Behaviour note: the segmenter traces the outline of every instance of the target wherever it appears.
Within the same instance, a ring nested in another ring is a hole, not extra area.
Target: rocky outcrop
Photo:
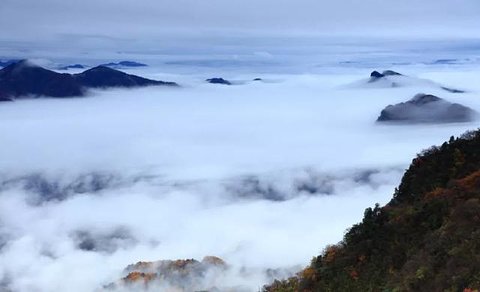
[[[101,66],[90,69],[78,74],[58,73],[41,67],[31,63],[26,60],[12,64],[0,70],[0,97],[9,99],[28,96],[33,97],[41,96],[62,98],[63,97],[70,97],[83,96],[89,88],[100,88],[123,87],[127,88],[149,86],[156,86],[160,85],[169,86],[178,86],[173,82],[167,82],[152,80],[137,76],[128,74],[111,68]]]
[[[418,94],[407,102],[387,106],[381,113],[376,122],[392,122],[415,123],[449,123],[468,122],[473,120],[477,117],[477,113],[472,109],[459,104],[449,102],[436,96],[427,94]]]
[[[222,78],[210,78],[212,79],[208,79],[205,81],[211,84],[216,84],[227,85],[231,85],[231,82]]]
[[[206,278],[216,274],[220,274],[228,269],[227,265],[222,259],[212,256],[207,256],[201,262],[194,259],[178,260],[173,261],[169,260],[165,260],[153,262],[140,262],[128,266],[125,270],[126,276],[114,283],[109,284],[105,288],[110,290],[135,289],[135,291],[147,289],[154,287],[168,287],[175,291],[217,291],[218,288],[211,286],[211,283]]]

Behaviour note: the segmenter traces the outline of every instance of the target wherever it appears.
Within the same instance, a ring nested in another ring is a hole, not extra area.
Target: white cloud
[[[219,255],[236,269],[245,267],[256,275],[246,278],[234,273],[227,283],[243,284],[255,290],[267,281],[261,271],[266,268],[286,268],[305,264],[326,245],[340,240],[345,229],[360,219],[364,209],[377,202],[387,203],[403,171],[417,152],[433,144],[439,144],[453,135],[478,127],[478,123],[452,125],[391,127],[374,125],[374,121],[384,106],[406,100],[425,88],[412,87],[389,89],[340,87],[368,74],[367,70],[338,69],[341,74],[317,75],[267,75],[263,77],[276,83],[248,83],[237,86],[218,86],[202,83],[208,71],[194,75],[158,74],[158,67],[144,70],[147,76],[167,76],[188,86],[178,89],[152,88],[133,90],[97,91],[87,98],[27,100],[0,105],[0,134],[2,138],[1,175],[3,187],[0,193],[0,247],[0,280],[15,291],[91,291],[122,276],[122,268],[137,261],[184,258],[202,258],[206,255]],[[405,73],[432,78],[436,81],[450,85],[456,80],[470,92],[462,95],[433,91],[446,99],[480,109],[480,102],[476,99],[478,70],[452,79],[450,71],[425,71],[424,67],[408,66]],[[231,79],[251,80],[258,75],[230,71]],[[43,193],[65,195],[42,202],[38,196]],[[40,175],[33,185],[25,186],[32,174]]]

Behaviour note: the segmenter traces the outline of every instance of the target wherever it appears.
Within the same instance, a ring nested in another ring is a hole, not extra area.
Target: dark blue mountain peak
[[[78,74],[58,73],[41,67],[27,60],[23,60],[12,64],[0,70],[0,98],[5,99],[10,99],[18,97],[26,96],[71,97],[84,95],[87,89],[92,88],[101,88],[122,87],[126,88],[150,86],[156,85],[175,86],[179,86],[175,83],[152,80],[134,75],[129,74],[104,66],[95,67]]]
[[[218,84],[227,85],[231,85],[231,82],[222,78],[210,78],[205,81],[211,84]]]

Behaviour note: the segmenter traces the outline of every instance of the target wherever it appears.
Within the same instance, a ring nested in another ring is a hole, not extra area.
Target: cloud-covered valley
[[[275,82],[246,82],[241,85],[225,86],[204,83],[208,73],[192,75],[168,74],[159,69],[131,70],[151,78],[175,80],[182,88],[149,88],[126,90],[91,91],[87,97],[67,99],[30,99],[0,104],[0,134],[2,141],[0,161],[0,282],[2,288],[14,291],[93,291],[124,277],[123,267],[136,262],[183,258],[201,259],[208,255],[220,256],[233,268],[227,274],[213,280],[216,286],[241,287],[253,292],[272,279],[264,272],[268,269],[282,269],[287,274],[304,265],[327,245],[338,242],[346,229],[360,219],[366,207],[389,201],[405,169],[419,151],[479,126],[479,122],[435,125],[379,125],[374,122],[385,106],[407,100],[419,92],[428,91],[452,102],[458,102],[479,111],[477,71],[470,69],[461,76],[448,70],[411,66],[406,73],[447,85],[468,89],[466,93],[454,94],[435,87],[414,84],[406,87],[390,88],[357,87],[345,86],[370,75],[371,69],[339,70],[329,74],[264,75],[259,77]],[[238,72],[227,77],[238,80],[253,80],[257,75]]]

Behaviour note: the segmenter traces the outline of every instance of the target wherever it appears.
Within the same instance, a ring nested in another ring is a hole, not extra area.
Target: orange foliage
[[[132,283],[142,280],[145,282],[143,283],[147,283],[155,279],[157,275],[154,273],[147,273],[134,272],[130,273],[124,278],[123,279],[125,282]]]
[[[426,200],[441,196],[442,195],[444,195],[445,190],[442,188],[436,188],[434,191],[427,193],[424,197]]]
[[[196,260],[192,259],[189,259],[185,260],[178,260],[172,261],[170,265],[168,265],[172,268],[183,269],[190,264],[195,263],[199,263]]]
[[[331,262],[335,259],[335,255],[339,252],[340,248],[337,246],[331,245],[333,246],[328,246],[325,251],[325,261],[327,262]]]
[[[355,281],[358,280],[359,276],[358,272],[356,271],[358,270],[353,269],[350,271],[350,275]]]
[[[460,181],[459,185],[463,188],[468,191],[469,190],[476,189],[480,188],[480,171],[477,171],[473,173]]]
[[[314,280],[315,276],[315,271],[313,267],[312,266],[308,266],[308,267],[303,270],[302,270],[300,274],[301,278],[306,279],[310,279]]]
[[[217,257],[213,256],[205,256],[202,261],[204,263],[214,265],[224,266],[227,264],[223,260]]]
[[[402,222],[404,220],[404,216],[400,215],[399,215],[395,218],[395,222],[398,223]]]

